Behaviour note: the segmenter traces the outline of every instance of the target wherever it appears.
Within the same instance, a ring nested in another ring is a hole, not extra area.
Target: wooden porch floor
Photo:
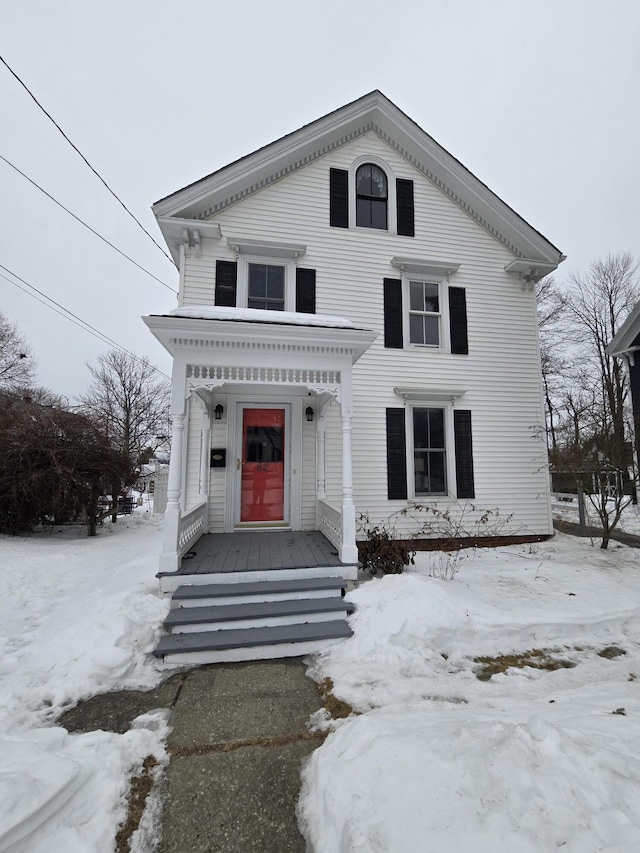
[[[336,548],[319,531],[246,531],[222,534],[204,534],[190,550],[192,557],[183,556],[179,574],[198,574],[323,567],[341,565]]]

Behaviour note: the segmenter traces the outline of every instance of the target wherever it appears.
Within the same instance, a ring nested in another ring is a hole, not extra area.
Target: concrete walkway
[[[165,775],[167,792],[164,808],[161,853],[296,853],[305,853],[305,843],[298,831],[295,810],[299,793],[301,763],[323,740],[308,733],[305,725],[309,715],[322,706],[315,683],[306,677],[300,658],[250,663],[211,665],[189,670],[175,702],[170,722],[173,728],[168,744],[170,762]]]
[[[203,666],[174,674],[151,691],[120,691],[94,696],[62,715],[57,722],[72,732],[102,730],[125,733],[138,715],[156,708],[169,708],[172,731],[167,744],[170,760],[162,778],[163,794],[162,840],[156,853],[305,853],[305,843],[297,828],[296,808],[300,787],[300,771],[303,760],[322,743],[323,736],[310,734],[305,726],[309,716],[323,705],[316,684],[306,676],[300,657],[280,660]],[[134,823],[124,837],[118,839],[117,851],[126,851]]]

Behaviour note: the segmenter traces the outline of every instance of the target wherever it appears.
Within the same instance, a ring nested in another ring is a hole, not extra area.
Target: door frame
[[[228,453],[225,516],[224,526],[225,532],[252,529],[270,529],[275,526],[271,523],[240,523],[241,473],[237,468],[237,459],[241,458],[243,414],[244,408],[279,408],[285,410],[285,451],[284,455],[285,473],[285,520],[279,529],[288,528],[299,531],[301,524],[301,502],[302,436],[301,432],[302,400],[300,396],[291,396],[281,395],[275,388],[272,393],[266,392],[250,396],[237,394],[228,396],[228,436],[229,446]]]

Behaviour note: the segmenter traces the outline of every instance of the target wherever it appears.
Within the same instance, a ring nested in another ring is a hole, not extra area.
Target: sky
[[[363,0],[270,0],[109,0],[26,0],[3,4],[0,54],[154,238],[163,243],[150,208],[157,200],[317,118],[377,88],[568,256],[556,275],[561,283],[607,253],[627,250],[640,257],[640,162],[638,94],[640,83],[640,4],[635,0]],[[6,68],[0,64],[0,154],[164,284],[132,264],[72,218],[0,159],[0,264],[14,275],[0,268],[0,310],[25,334],[37,361],[37,382],[74,403],[91,382],[88,366],[111,347],[23,291],[32,286],[117,343],[170,373],[170,359],[141,322],[141,315],[165,312],[176,306],[177,271],[96,178]]]

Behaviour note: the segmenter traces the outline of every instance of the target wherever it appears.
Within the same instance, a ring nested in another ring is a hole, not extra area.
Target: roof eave
[[[213,215],[218,206],[233,203],[294,171],[319,156],[323,156],[368,129],[374,129],[457,204],[507,247],[515,256],[539,261],[556,267],[565,257],[560,250],[528,223],[385,96],[377,90],[319,119],[157,202],[153,207],[154,215],[193,218]]]

